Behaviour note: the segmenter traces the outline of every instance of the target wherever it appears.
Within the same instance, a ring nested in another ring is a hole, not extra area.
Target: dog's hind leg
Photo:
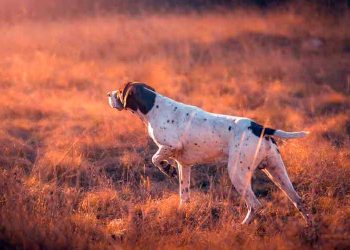
[[[228,164],[228,170],[231,181],[237,191],[243,198],[247,206],[248,210],[247,214],[241,224],[249,224],[252,220],[261,207],[261,204],[255,195],[252,189],[251,184],[251,180],[254,169],[247,160],[244,154],[237,151],[232,151],[230,154]]]
[[[306,211],[303,204],[302,200],[295,190],[290,180],[288,175],[284,164],[282,159],[280,155],[276,150],[268,157],[266,166],[262,169],[266,174],[285,194],[291,201],[301,214],[309,226],[313,223],[310,216]]]

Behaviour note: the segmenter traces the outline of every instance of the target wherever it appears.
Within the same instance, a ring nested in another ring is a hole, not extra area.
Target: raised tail
[[[302,138],[308,135],[310,133],[307,131],[289,132],[288,132],[281,130],[275,130],[274,134],[273,135],[273,136],[277,136],[278,137],[287,139],[296,138]]]
[[[251,120],[250,125],[248,128],[249,129],[253,132],[252,133],[258,137],[265,136],[276,136],[282,138],[288,139],[295,138],[301,138],[306,136],[310,133],[307,131],[292,132],[288,132],[281,130],[276,130],[271,128],[265,127],[261,126],[263,125],[258,124]]]

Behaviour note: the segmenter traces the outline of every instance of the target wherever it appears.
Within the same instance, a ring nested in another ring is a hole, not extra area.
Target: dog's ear
[[[154,88],[151,87],[146,84],[142,83],[134,83],[128,82],[125,86],[122,93],[123,101],[124,108],[128,108],[134,111],[140,110],[143,114],[146,114],[153,108],[155,101],[156,94]]]

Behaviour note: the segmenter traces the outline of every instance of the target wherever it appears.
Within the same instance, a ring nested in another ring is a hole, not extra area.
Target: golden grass
[[[0,244],[7,247],[67,249],[154,248],[219,248],[293,249],[317,247],[338,249],[349,247],[350,227],[350,152],[349,85],[350,73],[348,16],[340,17],[336,23],[330,19],[315,19],[290,12],[261,14],[253,11],[236,11],[223,13],[185,14],[123,15],[88,17],[70,20],[42,21],[25,21],[0,25],[0,175]],[[177,179],[167,180],[151,163],[151,156],[156,150],[140,120],[125,112],[117,112],[108,106],[105,93],[116,88],[126,80],[146,81],[160,92],[173,98],[214,112],[248,116],[273,127],[289,130],[311,130],[310,137],[301,140],[277,141],[295,187],[306,202],[315,219],[315,230],[310,234],[305,228],[301,217],[279,190],[259,172],[254,177],[254,189],[266,207],[260,217],[251,225],[242,227],[238,226],[246,211],[229,180],[225,165],[198,166],[192,170],[192,201],[187,207],[178,208]]]

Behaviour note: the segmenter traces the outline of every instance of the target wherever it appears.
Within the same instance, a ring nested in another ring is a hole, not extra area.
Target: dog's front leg
[[[186,166],[180,165],[182,164],[178,162],[178,167],[179,185],[180,202],[180,206],[189,201],[190,197],[190,176],[191,168],[190,166]]]
[[[160,146],[157,152],[153,155],[152,159],[152,163],[164,174],[169,177],[171,177],[162,169],[165,167],[170,164],[168,162],[169,158],[174,157],[175,153],[175,152],[174,148],[167,146]]]

